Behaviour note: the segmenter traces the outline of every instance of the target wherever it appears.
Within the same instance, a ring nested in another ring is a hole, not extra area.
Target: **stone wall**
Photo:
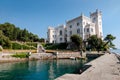
[[[64,53],[59,53],[56,55],[58,59],[65,58],[76,57],[80,57],[80,52],[76,52],[66,53],[62,52]]]
[[[57,59],[55,58],[60,59],[67,59],[71,57],[81,57],[80,54],[80,52],[57,52],[59,53],[55,52],[57,53],[38,53],[30,54],[32,55],[28,58],[33,59],[31,58],[38,59]]]

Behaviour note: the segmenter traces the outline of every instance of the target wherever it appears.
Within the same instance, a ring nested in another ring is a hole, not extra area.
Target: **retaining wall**
[[[33,59],[31,58],[40,59],[66,59],[72,57],[81,57],[80,54],[80,52],[72,52],[68,53],[64,52],[60,52],[56,53],[38,53],[30,54],[32,55],[28,58]]]

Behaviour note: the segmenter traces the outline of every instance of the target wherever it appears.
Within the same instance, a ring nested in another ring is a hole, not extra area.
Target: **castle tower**
[[[49,25],[47,35],[47,39],[49,43],[55,43],[55,36],[56,32],[55,34],[55,28],[54,28],[50,26]]]
[[[93,23],[95,23],[95,31],[96,35],[100,38],[103,38],[102,23],[102,15],[101,10],[100,12],[97,8],[96,11],[97,12],[90,13],[90,18]]]

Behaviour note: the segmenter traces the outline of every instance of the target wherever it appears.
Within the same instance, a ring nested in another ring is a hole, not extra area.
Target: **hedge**
[[[21,44],[17,42],[12,42],[12,49],[16,49],[14,50],[21,49],[25,50],[28,49],[36,49],[36,47],[27,45],[25,44]]]
[[[12,57],[21,58],[28,58],[29,56],[29,54],[24,52],[25,53],[21,52],[23,53],[17,53],[13,55],[12,56]]]
[[[47,50],[51,49],[54,50],[58,49],[61,50],[62,48],[62,50],[67,48],[67,45],[69,44],[65,43],[61,43],[57,44],[47,44],[45,45],[45,49],[49,49]]]

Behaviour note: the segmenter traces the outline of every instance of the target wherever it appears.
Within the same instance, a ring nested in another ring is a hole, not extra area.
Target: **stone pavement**
[[[102,56],[86,64],[87,65],[93,65],[85,71],[80,75],[81,74],[66,74],[54,80],[120,80],[120,62],[115,55],[116,54],[106,54]]]

